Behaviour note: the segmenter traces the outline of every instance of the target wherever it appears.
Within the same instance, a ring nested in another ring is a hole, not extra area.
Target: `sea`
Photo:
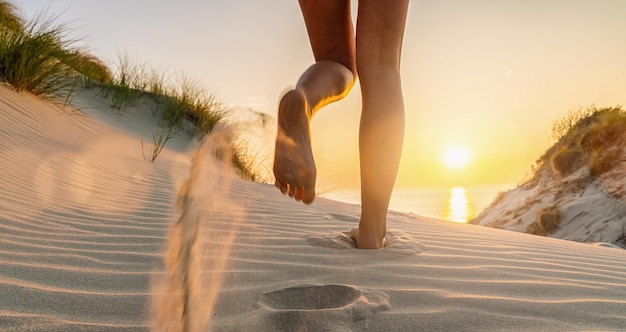
[[[439,187],[395,188],[390,201],[389,210],[412,213],[421,216],[446,220],[454,222],[465,223],[477,216],[494,201],[498,194],[514,188],[515,184],[494,184],[490,185]],[[319,194],[320,196],[334,200],[354,204],[360,204],[360,189],[339,189]]]

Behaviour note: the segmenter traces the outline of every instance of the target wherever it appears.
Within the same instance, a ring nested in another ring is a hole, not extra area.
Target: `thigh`
[[[354,72],[355,66],[355,40],[351,17],[350,0],[299,0],[300,7],[304,18],[311,45],[316,61],[333,61],[341,63]]]
[[[408,0],[359,0],[357,23],[356,40],[357,66],[376,64],[390,65],[399,68],[401,52],[407,13],[408,9]]]

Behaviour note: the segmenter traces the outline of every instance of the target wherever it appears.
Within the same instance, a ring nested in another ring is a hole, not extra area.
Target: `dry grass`
[[[544,236],[548,235],[555,231],[559,226],[561,219],[561,213],[558,207],[556,206],[545,207],[538,213],[537,218],[527,229],[527,233]]]
[[[550,160],[550,164],[552,167],[553,171],[563,177],[567,176],[573,173],[585,165],[584,158],[584,151],[578,147],[563,146],[560,150],[553,154]]]
[[[615,165],[623,161],[622,158],[625,155],[621,147],[611,147],[609,148],[595,151],[592,155],[590,167],[590,174],[596,176],[601,175],[607,172],[615,167]]]
[[[584,124],[584,119],[588,119],[591,115],[597,111],[596,107],[592,105],[591,107],[587,108],[580,108],[569,112],[564,116],[553,123],[551,131],[551,138],[557,143],[560,139],[569,135],[577,128]]]
[[[537,162],[535,177],[549,165],[554,173],[560,177],[569,175],[583,167],[587,167],[590,171],[590,175],[599,175],[610,170],[619,162],[621,153],[626,142],[626,112],[619,106],[614,107],[600,108],[592,107],[571,112],[553,125],[552,134],[557,143],[551,146]]]

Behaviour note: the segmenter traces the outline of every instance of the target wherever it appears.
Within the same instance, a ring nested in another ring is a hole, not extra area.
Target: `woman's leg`
[[[316,63],[307,69],[300,78],[294,90],[287,92],[280,101],[278,115],[278,129],[273,170],[276,180],[276,185],[282,192],[306,203],[311,203],[315,196],[316,169],[311,148],[309,120],[320,107],[344,97],[350,90],[356,78],[354,30],[352,26],[350,7],[350,0],[299,0]]]
[[[402,149],[404,130],[404,106],[399,67],[403,36],[409,0],[360,0],[359,5],[356,37],[357,53],[357,65],[362,93],[362,108],[359,143],[360,151],[361,188],[362,212],[359,227],[351,232],[356,241],[358,248],[382,248],[386,232],[386,216],[391,193],[394,185]]]

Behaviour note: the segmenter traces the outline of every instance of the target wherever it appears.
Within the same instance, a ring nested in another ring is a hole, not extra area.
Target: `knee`
[[[357,55],[356,62],[356,67],[360,80],[376,79],[380,79],[380,76],[394,76],[399,75],[399,59],[389,54],[365,54],[361,55]]]
[[[357,63],[355,57],[351,56],[336,56],[320,59],[316,59],[316,65],[321,66],[331,66],[334,71],[338,71],[342,73],[345,77],[347,81],[354,83],[357,77]],[[335,66],[340,65],[339,68]],[[347,74],[349,71],[350,75]]]
[[[367,88],[369,87],[377,89],[382,86],[389,88],[394,87],[400,83],[401,78],[399,68],[395,64],[382,62],[357,62],[357,67],[358,75],[362,88]]]
[[[357,75],[357,62],[355,58],[354,57],[350,57],[346,59],[343,59],[343,61],[339,61],[339,63],[340,63],[346,67],[351,72],[354,79],[356,79]]]

